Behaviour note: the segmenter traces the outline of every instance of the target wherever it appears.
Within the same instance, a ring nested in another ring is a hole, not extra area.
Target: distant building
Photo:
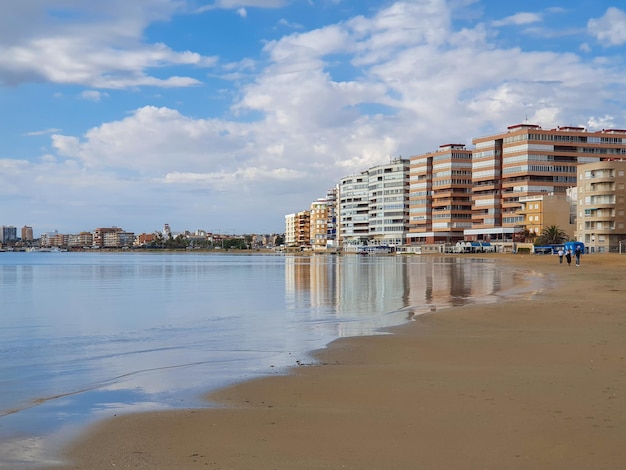
[[[335,248],[339,246],[337,229],[338,223],[338,185],[327,191],[326,198],[327,220],[326,226],[327,230],[326,239],[328,248]]]
[[[17,231],[16,227],[12,226],[6,226],[2,225],[4,226],[0,226],[0,243],[9,243],[17,241]]]
[[[59,236],[59,233],[56,229],[55,231],[47,232],[41,234],[40,239],[40,246],[45,247],[51,247],[54,240]]]
[[[322,198],[312,203],[310,210],[310,245],[314,251],[325,250],[327,247],[327,240],[328,232],[327,234],[328,220],[328,207],[327,200]]]
[[[311,246],[310,234],[311,220],[311,214],[309,210],[296,213],[295,218],[296,245],[302,248],[306,248]]]
[[[148,233],[144,233],[137,235],[135,238],[134,245],[137,246],[144,246],[149,245],[155,241],[156,237],[154,233],[146,234]]]
[[[172,234],[169,224],[165,223],[164,226],[162,233],[163,237],[167,240]]]
[[[93,234],[89,232],[81,232],[78,234],[73,234],[69,235],[68,240],[68,246],[76,248],[89,247],[93,246]]]
[[[626,245],[626,161],[611,160],[582,165],[578,167],[577,218],[576,239],[584,243],[586,248],[590,252],[615,252],[620,250],[620,242]]]
[[[285,237],[284,242],[285,246],[290,247],[296,246],[296,214],[292,213],[285,216]]]
[[[98,228],[93,231],[93,246],[101,248],[112,248],[129,247],[134,244],[135,234],[131,232],[127,232],[118,227],[113,227],[109,228]]]
[[[338,228],[339,237],[343,246],[355,246],[366,244],[369,237],[369,193],[368,189],[369,181],[369,176],[367,170],[359,174],[341,178],[339,185],[338,204],[339,210],[338,217],[339,221]]]
[[[22,241],[28,242],[29,241],[33,241],[34,238],[33,233],[33,228],[29,226],[23,226],[21,230],[21,237]]]

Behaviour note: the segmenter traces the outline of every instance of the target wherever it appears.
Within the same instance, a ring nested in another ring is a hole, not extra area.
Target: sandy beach
[[[482,305],[472,305],[429,313],[392,330],[393,334],[337,340],[315,355],[319,362],[296,367],[290,375],[253,380],[211,394],[207,399],[218,407],[117,416],[97,425],[65,451],[67,469],[145,468],[150,469],[282,469],[626,469],[626,255],[583,255],[582,267],[560,265],[556,256],[512,255],[489,255],[499,262],[541,274],[545,280],[541,290],[518,300]]]

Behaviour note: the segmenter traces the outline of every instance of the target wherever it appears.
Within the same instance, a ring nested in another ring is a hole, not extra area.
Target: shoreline
[[[626,257],[596,254],[583,256],[581,268],[559,265],[556,257],[532,255],[489,255],[497,261],[541,272],[556,279],[556,285],[532,298],[485,304],[477,303],[416,316],[412,322],[391,329],[393,334],[338,339],[314,354],[318,363],[295,368],[290,375],[254,379],[212,393],[206,398],[218,407],[119,416],[98,424],[64,452],[70,463],[50,468],[67,469],[126,467],[148,468],[311,469],[334,468],[623,468],[626,464],[622,438],[626,430],[626,358],[626,318],[622,306],[626,289],[621,286]]]

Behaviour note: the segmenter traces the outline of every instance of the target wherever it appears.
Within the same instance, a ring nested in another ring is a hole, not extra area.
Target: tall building
[[[327,248],[328,206],[326,199],[321,198],[311,204],[310,211],[310,244],[313,250],[316,251],[324,250]]]
[[[337,230],[338,222],[338,186],[335,186],[327,191],[326,197],[327,215],[327,244],[328,248],[335,248],[339,247]]]
[[[4,226],[0,226],[0,243],[8,243],[12,242],[17,241],[17,231],[16,227],[12,226],[6,226],[2,225]]]
[[[368,193],[369,179],[368,172],[364,171],[357,175],[345,177],[340,180],[338,197],[339,201],[339,221],[338,232],[343,246],[355,246],[367,243],[369,236],[369,191]]]
[[[34,236],[33,235],[33,228],[29,226],[23,226],[21,230],[21,237],[22,241],[33,241]]]
[[[614,252],[620,250],[620,242],[624,244],[622,250],[626,249],[626,160],[610,160],[582,165],[578,167],[577,216],[576,239],[585,243],[586,249],[590,252]]]
[[[290,214],[285,215],[285,237],[284,244],[288,247],[292,246],[296,246],[296,216],[295,212]]]
[[[296,242],[296,246],[299,246],[301,248],[305,248],[310,247],[311,243],[310,235],[311,221],[311,214],[309,210],[296,213],[295,218]]]
[[[626,130],[606,130],[590,132],[581,127],[559,127],[552,129],[542,129],[539,125],[519,124],[508,127],[506,133],[472,139],[475,146],[472,159],[473,202],[472,209],[472,229],[465,232],[466,239],[487,239],[510,240],[515,232],[521,230],[525,216],[519,213],[521,207],[520,198],[540,194],[565,194],[569,187],[576,185],[577,165],[626,156]]]
[[[440,146],[438,151],[411,157],[410,178],[410,187],[409,232],[407,238],[407,243],[427,244],[462,241],[464,237],[464,230],[472,228],[472,151],[461,144],[446,144]]]
[[[410,163],[409,159],[395,158],[388,163],[370,168],[367,172],[368,176],[368,205],[369,227],[368,246],[393,246],[404,245],[409,225],[409,181]]]

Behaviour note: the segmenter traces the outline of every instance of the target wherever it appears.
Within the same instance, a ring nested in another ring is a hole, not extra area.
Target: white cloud
[[[494,26],[524,25],[541,22],[543,19],[541,14],[535,13],[525,12],[521,12],[514,15],[505,18],[501,20],[495,21],[493,23]]]
[[[102,98],[105,98],[109,96],[108,93],[101,92],[94,90],[87,90],[85,91],[84,91],[80,94],[81,98],[85,100],[97,102],[101,101]]]
[[[614,7],[609,7],[603,16],[597,19],[592,19],[588,21],[588,30],[591,35],[595,36],[597,40],[605,46],[620,46],[626,43],[626,12]]]
[[[168,19],[177,11],[178,3],[164,0],[144,0],[141,9],[124,0],[114,0],[86,3],[75,0],[34,0],[29,2],[11,2],[11,6],[0,6],[0,85],[18,85],[22,83],[44,81],[63,84],[75,84],[97,88],[125,88],[133,86],[182,87],[195,85],[200,82],[192,77],[177,77],[157,78],[149,74],[149,70],[177,65],[212,66],[218,59],[187,51],[177,52],[162,44],[147,44],[143,42],[143,31],[152,21]],[[64,14],[71,11],[71,15]]]
[[[55,134],[61,131],[57,128],[48,128],[50,129],[46,129],[35,131],[31,131],[24,134],[24,135],[29,136],[35,136],[48,135]]]
[[[236,9],[244,7],[267,8],[278,8],[284,6],[288,3],[288,0],[214,0],[211,4],[200,7],[196,9],[196,13],[200,13],[217,9]]]
[[[247,17],[247,10],[244,8],[239,8],[237,11],[237,13],[240,17],[245,18]]]

